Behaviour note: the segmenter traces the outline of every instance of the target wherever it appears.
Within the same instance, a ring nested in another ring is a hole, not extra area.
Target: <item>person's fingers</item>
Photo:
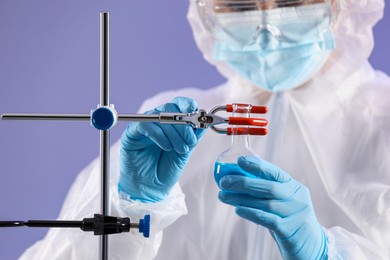
[[[259,199],[251,196],[247,194],[245,194],[230,192],[220,191],[218,194],[218,199],[222,202],[226,204],[228,204],[232,206],[244,206],[248,207],[257,208],[257,203]]]
[[[266,212],[271,213],[283,218],[293,214],[298,211],[308,206],[304,203],[300,203],[296,201],[284,200],[264,199],[260,199],[249,195],[231,192],[220,191],[218,195],[219,200],[224,203],[235,207],[240,206],[244,206],[259,209]]]
[[[265,227],[272,231],[277,230],[278,230],[279,226],[280,226],[281,218],[275,215],[261,210],[243,206],[238,206],[240,207],[236,207],[236,214],[243,218]]]
[[[298,212],[292,215],[283,218],[276,215],[259,209],[243,206],[238,206],[235,210],[237,215],[248,220],[265,227],[270,230],[271,234],[274,238],[283,239],[290,238],[293,234],[297,234],[296,239],[299,239],[300,235],[296,232],[307,232],[305,228],[299,228],[302,226],[297,226],[297,222],[301,222],[304,223],[307,219],[307,215],[311,213],[309,208],[305,208]]]
[[[136,146],[140,146],[140,149],[144,147],[146,142],[149,146],[150,144],[152,142],[145,140],[149,138],[140,132],[145,132],[143,131],[138,131],[139,126],[140,122],[132,122],[130,123],[129,123],[126,129],[122,135],[122,143],[128,143],[128,145],[129,149],[131,145],[135,146],[134,148],[134,149],[138,149],[139,148],[135,148]],[[152,110],[147,111],[143,114],[154,114],[159,113],[154,109]]]
[[[138,123],[130,123],[127,128],[123,133],[121,139],[121,148],[128,151],[144,149],[156,143],[150,138],[150,132],[157,132],[151,135],[156,135],[160,134],[160,139],[156,140],[158,146],[167,151],[171,151],[173,148],[169,141],[167,137],[163,134],[161,129],[148,129],[151,127],[157,127],[155,126],[145,126],[148,128],[143,130],[143,126]]]
[[[244,170],[250,173],[259,178],[272,181],[284,183],[282,182],[288,182],[291,178],[288,174],[278,167],[269,162],[266,161],[258,157],[252,156],[242,156],[238,158],[238,165]]]
[[[293,196],[298,190],[301,184],[292,179],[288,182],[283,183],[272,181],[256,178],[249,177],[238,175],[227,175],[222,177],[219,184],[223,190],[250,195],[254,197],[265,199],[270,199],[285,200]]]
[[[196,101],[192,99],[184,97],[177,97],[172,100],[172,103],[177,105],[178,108],[181,113],[189,113],[194,112],[198,110],[198,106]]]
[[[136,131],[142,135],[148,138],[154,143],[158,146],[165,151],[171,151],[175,148],[174,147],[171,141],[163,130],[160,126],[159,124],[142,122],[144,123],[139,123],[137,126]],[[138,149],[137,145],[133,146],[132,148],[130,144],[130,150],[134,150]]]
[[[167,103],[157,108],[156,107],[156,111],[162,112],[179,113],[186,113],[193,112],[194,106],[196,109],[196,104],[192,103],[195,101],[185,98],[180,98],[182,99],[176,98],[171,103]],[[194,132],[194,130],[191,126],[187,125],[178,125],[172,124],[171,126],[176,129],[177,133],[181,136],[181,138],[185,143],[187,146],[191,147],[197,144],[198,139]],[[164,126],[169,124],[160,124]]]
[[[184,154],[188,152],[190,149],[188,144],[187,146],[187,141],[186,143],[183,139],[182,133],[181,135],[175,126],[167,124],[159,124],[160,127],[163,131],[166,137],[168,138],[174,149],[178,154]],[[189,130],[192,132],[192,129]]]
[[[194,131],[190,125],[175,125],[145,122],[140,123],[130,123],[122,138],[122,143],[126,145],[132,150],[141,149],[146,147],[154,143],[164,150],[170,152],[173,148],[178,154],[183,154],[187,152],[197,144],[198,140],[204,131],[199,129],[199,130]],[[158,107],[155,109],[145,112],[145,114],[157,114],[161,112],[186,113],[192,112],[197,110],[197,105],[195,101],[191,99],[182,97],[176,97],[171,103],[167,103]]]
[[[169,186],[173,186],[178,180],[182,173],[182,170],[181,170],[184,166],[186,162],[186,158],[190,157],[188,156],[190,155],[186,154],[162,153],[160,156],[158,165],[156,166],[158,167],[156,172],[157,174],[157,178],[160,184]]]

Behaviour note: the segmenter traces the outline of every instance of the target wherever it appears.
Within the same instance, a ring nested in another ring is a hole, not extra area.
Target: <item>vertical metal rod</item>
[[[110,182],[109,164],[110,154],[110,130],[100,131],[100,143],[101,177],[101,214],[108,216],[110,215],[109,208],[110,210],[109,186]],[[108,260],[108,235],[101,235],[101,260]]]
[[[100,64],[101,76],[100,74],[101,79],[100,86],[101,84],[100,103],[101,106],[109,106],[109,12],[101,12],[100,16],[101,28],[100,41],[101,39],[100,50]]]
[[[100,106],[109,106],[109,36],[109,13],[105,12],[101,12],[100,15]],[[109,130],[104,131],[100,131],[100,150],[101,172],[101,213],[104,215],[110,215],[109,209],[110,205],[109,192],[110,176],[109,172],[110,148],[110,134]],[[101,260],[108,260],[108,235],[102,235],[101,240]]]

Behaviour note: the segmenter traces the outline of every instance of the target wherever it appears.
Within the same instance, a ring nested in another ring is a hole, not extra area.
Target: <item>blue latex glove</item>
[[[120,176],[118,186],[118,190],[127,194],[133,199],[137,199],[146,202],[150,201],[153,202],[161,200],[168,195],[170,190],[178,180],[186,163],[204,130],[198,129],[194,130],[190,125],[174,125],[145,122],[142,123],[130,123],[122,135],[120,155]],[[144,114],[156,114],[160,112],[176,112],[185,113],[197,111],[197,105],[195,101],[191,99],[182,97],[177,97],[170,103],[165,104],[153,110],[147,112]]]
[[[327,239],[321,227],[316,218],[312,204],[308,188],[292,178],[285,172],[276,166],[266,161],[256,157],[239,157],[238,164],[243,170],[253,175],[254,177],[241,176],[237,175],[230,175],[223,177],[220,181],[220,185],[222,189],[219,194],[220,201],[236,207],[236,213],[241,217],[263,226],[269,229],[272,236],[276,242],[282,255],[283,259],[327,259],[327,247],[326,243]]]

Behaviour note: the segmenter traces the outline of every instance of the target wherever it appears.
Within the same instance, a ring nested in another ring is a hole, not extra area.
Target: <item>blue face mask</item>
[[[218,21],[226,27],[215,33],[214,58],[228,63],[236,72],[256,85],[270,91],[283,91],[294,88],[303,84],[318,72],[329,56],[330,52],[334,47],[333,35],[328,25],[329,21],[321,15],[321,5],[316,5],[316,15],[308,16],[303,19],[295,14],[303,13],[297,8],[283,8],[275,10],[261,12],[261,19],[265,25],[253,27],[254,16],[259,21],[259,11],[253,11],[248,14],[240,13],[221,14]],[[285,21],[279,17],[289,17]],[[306,12],[308,7],[302,7]],[[239,19],[240,23],[234,22]],[[266,12],[273,12],[272,14]]]

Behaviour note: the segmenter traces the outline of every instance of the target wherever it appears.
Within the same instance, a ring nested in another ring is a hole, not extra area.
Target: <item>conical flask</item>
[[[249,137],[249,131],[245,131],[248,126],[231,126],[231,143],[230,147],[221,154],[218,158],[215,164],[214,172],[214,176],[215,180],[220,188],[219,182],[222,177],[226,175],[243,175],[251,177],[254,176],[246,172],[238,166],[237,161],[240,156],[253,156],[260,157],[250,148]],[[243,117],[250,118],[251,105],[243,104],[233,104],[233,117]]]

